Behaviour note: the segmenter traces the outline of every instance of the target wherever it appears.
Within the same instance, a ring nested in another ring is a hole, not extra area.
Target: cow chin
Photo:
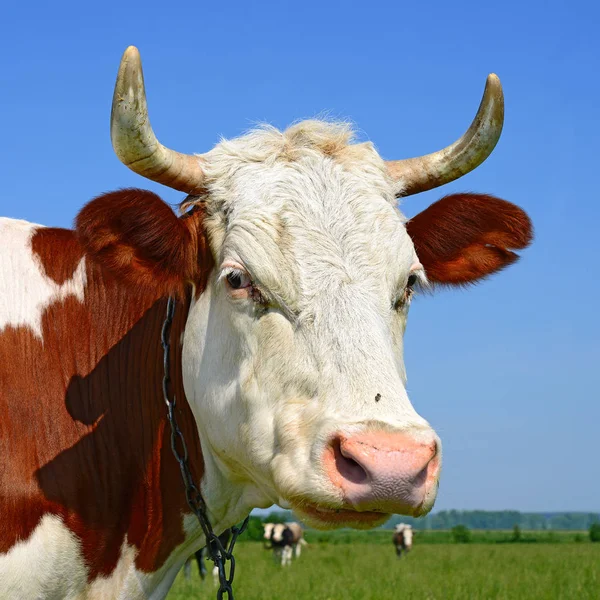
[[[379,526],[385,523],[392,514],[372,511],[367,511],[361,512],[349,509],[335,509],[327,508],[311,503],[298,504],[292,503],[291,507],[293,511],[305,524],[316,529],[325,530],[347,527],[358,529],[371,529]]]

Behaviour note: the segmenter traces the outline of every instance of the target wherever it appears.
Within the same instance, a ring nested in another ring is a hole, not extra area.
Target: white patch
[[[404,531],[404,540],[405,546],[409,549],[413,548],[412,547],[413,535],[413,531],[411,526],[407,526],[407,527]]]
[[[83,598],[87,582],[87,573],[81,555],[79,541],[57,516],[45,515],[28,540],[17,543],[7,554],[0,555],[0,598],[7,600],[39,599],[50,600],[72,600]]]
[[[2,242],[2,259],[0,263],[0,334],[6,326],[19,327],[28,326],[38,338],[42,338],[41,320],[45,309],[50,305],[72,295],[83,303],[86,284],[85,259],[81,259],[71,279],[60,285],[45,275],[43,268],[31,247],[31,238],[41,226],[18,220],[0,218],[0,238]]]

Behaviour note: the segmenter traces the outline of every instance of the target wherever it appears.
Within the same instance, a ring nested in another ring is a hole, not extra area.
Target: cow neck
[[[189,513],[179,468],[171,452],[168,423],[161,390],[163,359],[160,337],[167,300],[147,291],[126,288],[98,265],[86,260],[86,287],[83,302],[71,294],[46,307],[42,315],[42,340],[28,327],[6,328],[0,335],[0,378],[8,379],[7,392],[0,396],[0,455],[10,459],[0,475],[0,513],[4,516],[0,536],[0,552],[7,552],[19,539],[27,539],[46,513],[57,515],[80,540],[89,580],[108,575],[116,568],[124,542],[137,549],[135,564],[139,570],[152,573],[162,566],[176,546],[184,542],[183,515]],[[191,298],[188,292],[185,302],[178,302],[171,332],[171,387],[177,399],[177,417],[188,446],[191,472],[198,483],[204,469],[197,429],[183,389],[181,364],[182,336]],[[35,234],[32,246],[48,276],[66,280],[76,269],[84,255],[71,230],[44,229]],[[62,265],[56,269],[58,256]]]

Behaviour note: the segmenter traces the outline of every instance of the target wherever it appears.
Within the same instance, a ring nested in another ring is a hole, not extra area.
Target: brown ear
[[[149,191],[137,189],[127,189],[105,194],[94,199],[83,208],[76,219],[76,230],[78,238],[88,256],[126,283],[153,289],[166,294],[179,292],[185,283],[199,278],[208,254],[202,230],[202,216],[199,211],[186,218],[178,218],[169,206],[157,195]]]
[[[417,215],[407,223],[407,230],[413,241],[419,260],[423,265],[430,281],[435,284],[460,285],[473,283],[514,263],[520,257],[512,250],[525,248],[533,238],[532,224],[527,214],[517,206],[492,196],[480,194],[455,194],[444,197]]]

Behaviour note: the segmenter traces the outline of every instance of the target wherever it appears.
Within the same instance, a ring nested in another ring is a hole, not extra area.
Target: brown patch
[[[56,228],[39,228],[32,237],[31,246],[34,253],[38,258],[46,276],[60,285],[71,279],[84,253],[82,247],[75,238],[72,231]]]
[[[492,196],[480,194],[457,194],[444,197],[417,215],[407,223],[407,230],[413,241],[419,260],[423,265],[430,281],[435,284],[461,285],[473,283],[508,266],[518,260],[518,255],[513,250],[526,248],[533,239],[532,223],[526,213],[515,205]]]
[[[182,515],[189,513],[177,461],[172,456],[161,384],[163,366],[160,332],[166,308],[163,291],[171,285],[161,281],[153,290],[149,283],[132,293],[131,280],[120,277],[136,267],[126,266],[114,275],[95,261],[86,261],[87,286],[83,303],[72,295],[45,308],[41,322],[43,343],[28,327],[6,327],[0,335],[0,457],[0,515],[0,552],[6,552],[18,541],[29,537],[45,513],[60,516],[68,528],[80,539],[90,579],[113,572],[125,537],[137,548],[136,567],[147,572],[156,571],[183,540]],[[186,302],[179,302],[171,334],[173,391],[176,395],[178,419],[188,445],[192,470],[197,482],[203,471],[201,450],[195,422],[184,393],[181,372],[181,337],[189,305],[189,287]],[[48,275],[57,281],[65,280],[81,252],[73,231],[48,229],[36,236],[35,249]],[[148,248],[148,237],[145,252],[130,244],[132,255],[160,261],[159,251]],[[187,249],[163,255],[162,266],[169,272],[175,267],[167,262],[180,255],[190,262]],[[116,249],[103,252],[101,244],[85,240],[100,251],[96,259],[104,257],[114,266]],[[197,266],[193,281],[200,287],[207,277],[206,270]],[[185,225],[187,231],[201,231],[201,214]],[[149,269],[144,277],[165,271]],[[187,264],[184,271],[191,275],[194,270]],[[105,231],[105,240],[116,233],[109,233]],[[155,240],[158,247],[167,242]],[[59,264],[64,254],[65,265]]]

